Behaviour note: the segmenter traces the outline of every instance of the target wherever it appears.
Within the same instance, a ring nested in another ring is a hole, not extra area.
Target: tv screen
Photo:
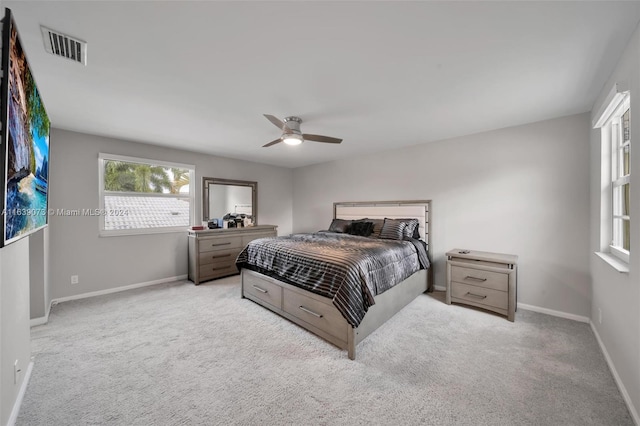
[[[4,233],[0,246],[8,244],[42,228],[48,224],[49,160],[50,149],[49,144],[50,122],[29,64],[10,10],[6,8],[3,23],[2,62],[3,76],[1,90],[1,114],[2,127],[1,152],[3,169],[2,184]]]

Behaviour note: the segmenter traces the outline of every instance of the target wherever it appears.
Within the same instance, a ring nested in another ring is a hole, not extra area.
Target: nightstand
[[[474,306],[499,313],[506,316],[508,320],[513,322],[515,318],[517,282],[517,264],[518,256],[514,255],[469,250],[455,249],[446,253],[447,257],[447,281],[446,304],[455,302]]]

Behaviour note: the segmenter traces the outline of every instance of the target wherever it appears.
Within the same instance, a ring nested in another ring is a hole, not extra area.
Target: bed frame
[[[242,269],[241,276],[242,297],[247,298],[286,318],[339,347],[348,351],[348,357],[353,361],[356,356],[356,346],[369,335],[418,296],[428,290],[433,290],[433,253],[430,237],[431,225],[429,216],[431,204],[430,200],[416,201],[346,202],[334,203],[334,219],[351,219],[417,218],[420,223],[419,231],[422,239],[427,243],[429,256],[432,266],[427,270],[419,270],[407,279],[381,294],[375,296],[375,304],[369,308],[363,320],[356,329],[350,325],[329,299],[248,269]]]

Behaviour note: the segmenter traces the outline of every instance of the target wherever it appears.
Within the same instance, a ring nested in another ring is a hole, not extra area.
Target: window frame
[[[608,102],[593,127],[601,130],[601,168],[602,172],[601,225],[601,252],[595,253],[621,272],[628,272],[630,253],[630,240],[628,250],[624,248],[624,233],[622,224],[627,221],[630,230],[631,219],[630,215],[625,215],[621,212],[624,201],[624,194],[620,194],[624,185],[630,185],[631,168],[629,164],[627,175],[622,172],[625,145],[630,153],[633,135],[629,135],[628,141],[624,140],[622,120],[625,113],[631,110],[630,90],[620,90],[616,85],[608,97]],[[629,133],[631,129],[629,124]]]
[[[630,111],[630,99],[628,95],[622,100],[612,115],[610,120],[611,130],[611,201],[612,205],[611,242],[609,248],[611,253],[625,262],[629,264],[629,250],[624,247],[624,223],[626,220],[630,228],[630,215],[625,215],[622,210],[625,203],[624,199],[625,197],[623,189],[624,185],[630,185],[630,165],[627,166],[628,170],[627,174],[624,173],[624,151],[626,146],[630,155],[630,149],[631,137],[626,141],[624,135],[623,118],[626,113]],[[627,210],[630,208],[627,202]]]
[[[105,230],[105,214],[99,214],[99,236],[104,237],[134,235],[144,235],[183,232],[195,223],[195,165],[164,161],[145,158],[127,156],[103,153],[99,153],[98,157],[99,179],[98,183],[99,187],[98,195],[99,201],[99,212],[105,212],[105,196],[112,195],[126,197],[147,197],[186,198],[186,194],[145,193],[135,192],[113,191],[108,191],[104,190],[105,178],[104,174],[106,161],[119,161],[138,164],[142,164],[172,168],[179,168],[189,170],[189,224],[185,226],[177,226],[145,228]]]

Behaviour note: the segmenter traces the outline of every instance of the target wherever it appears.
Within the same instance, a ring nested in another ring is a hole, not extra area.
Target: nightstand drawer
[[[460,282],[451,282],[451,293],[452,298],[484,305],[506,310],[508,306],[508,293],[505,291],[501,291],[459,283]]]
[[[509,278],[507,274],[483,270],[452,265],[451,268],[451,280],[460,283],[502,291],[507,291]]]

